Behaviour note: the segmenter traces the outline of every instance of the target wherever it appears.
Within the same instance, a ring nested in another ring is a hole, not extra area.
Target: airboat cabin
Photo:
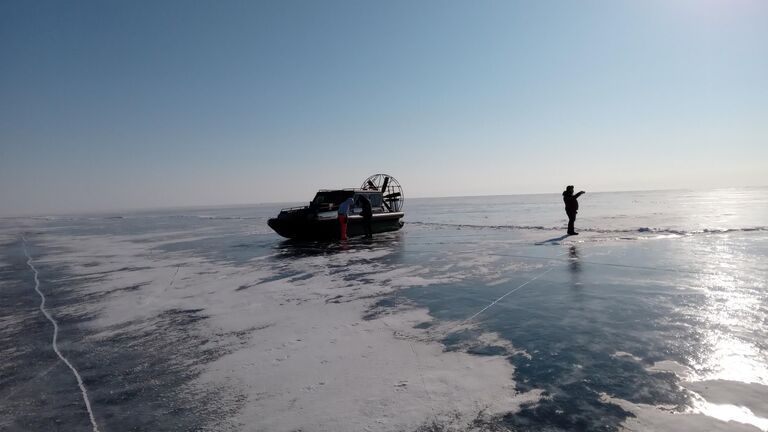
[[[322,190],[318,192],[315,197],[310,203],[310,207],[328,210],[338,208],[340,204],[350,197],[354,199],[356,206],[358,206],[360,196],[365,196],[370,202],[375,213],[379,209],[383,209],[381,192],[377,191],[371,191],[360,189],[345,189],[343,190]]]
[[[283,209],[277,217],[268,221],[269,226],[279,234],[287,238],[308,239],[316,239],[339,238],[337,211],[339,205],[349,198],[353,198],[356,204],[348,222],[348,236],[363,235],[362,220],[358,198],[363,195],[370,201],[373,212],[371,223],[373,232],[382,232],[398,230],[402,227],[404,197],[401,186],[393,177],[385,174],[377,174],[365,180],[360,188],[319,190],[308,206]]]

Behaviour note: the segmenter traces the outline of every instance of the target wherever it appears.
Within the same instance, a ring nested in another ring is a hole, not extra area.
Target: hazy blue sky
[[[408,196],[427,196],[559,192],[569,182],[587,191],[768,185],[768,2],[755,0],[519,1],[95,1],[91,2],[4,0],[0,10],[0,214],[166,206],[309,200],[318,187],[358,186],[369,173],[388,172],[399,178]]]

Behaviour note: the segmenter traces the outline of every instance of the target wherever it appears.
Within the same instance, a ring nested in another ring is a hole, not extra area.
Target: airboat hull
[[[322,218],[306,220],[291,218],[273,218],[268,220],[268,225],[281,236],[291,239],[319,240],[340,239],[340,226],[337,218]],[[404,212],[393,212],[389,213],[374,214],[371,221],[372,233],[379,233],[400,230],[403,225]],[[363,217],[356,215],[349,216],[347,232],[348,237],[365,235]]]

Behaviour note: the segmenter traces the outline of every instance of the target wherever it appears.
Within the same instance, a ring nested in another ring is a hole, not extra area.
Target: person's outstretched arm
[[[578,193],[574,195],[574,198],[577,198],[586,192],[584,191],[579,191]]]

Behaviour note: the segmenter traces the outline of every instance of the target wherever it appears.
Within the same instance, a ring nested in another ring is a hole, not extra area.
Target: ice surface
[[[562,236],[560,207],[538,197],[502,197],[414,201],[405,230],[341,244],[286,242],[264,228],[264,221],[278,210],[265,207],[153,212],[103,216],[5,219],[0,229],[0,430],[87,430],[89,422],[73,378],[52,353],[50,324],[40,315],[31,274],[22,251],[21,234],[25,232],[51,312],[61,327],[59,346],[83,376],[101,430],[413,431],[430,427],[439,430],[577,430],[766,430],[768,415],[768,337],[768,236],[755,215],[764,210],[766,191],[753,190],[645,193],[599,196],[582,204],[582,236]],[[682,208],[720,212],[686,215]],[[611,201],[619,214],[610,220]]]

